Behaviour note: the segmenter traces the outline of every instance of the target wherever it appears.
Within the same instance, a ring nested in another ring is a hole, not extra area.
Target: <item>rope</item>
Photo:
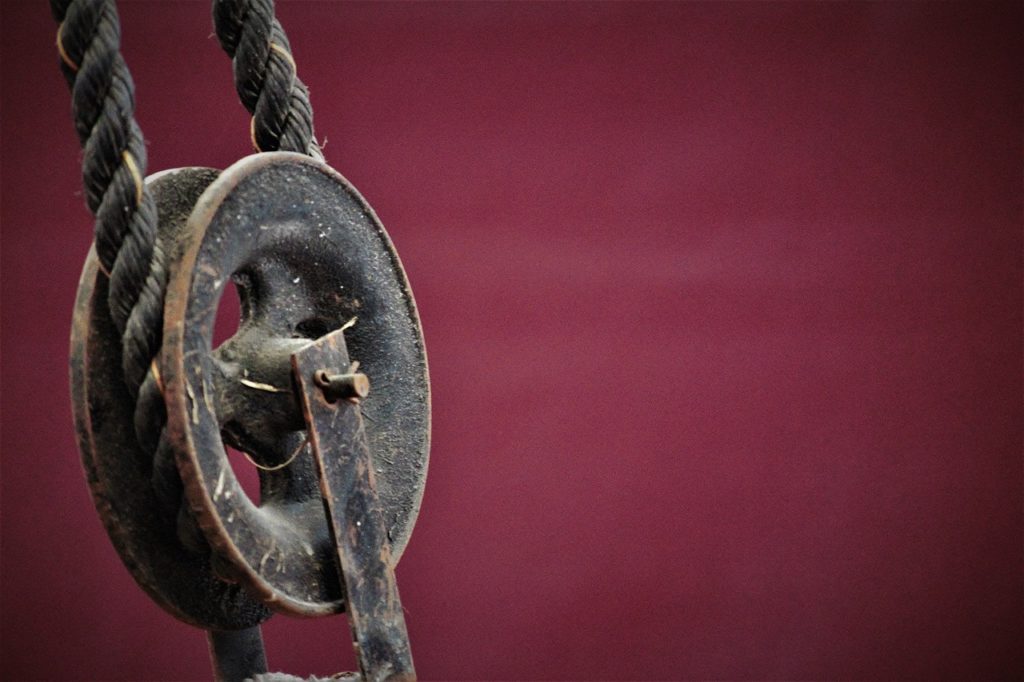
[[[163,299],[166,286],[165,256],[157,240],[157,215],[154,201],[143,182],[147,158],[142,134],[134,118],[134,83],[120,52],[120,26],[113,0],[51,0],[52,15],[58,21],[57,42],[61,68],[71,90],[73,119],[83,152],[83,177],[87,205],[95,217],[95,244],[100,267],[109,278],[108,306],[113,321],[122,338],[122,365],[125,384],[132,396],[136,396],[152,360],[157,354],[161,341]]]
[[[110,316],[121,336],[123,381],[135,403],[134,424],[136,437],[151,473],[154,495],[185,548],[198,552],[209,551],[185,504],[181,480],[163,432],[166,420],[158,358],[162,341],[163,307],[167,283],[166,256],[158,238],[158,218],[154,199],[144,183],[147,161],[143,135],[134,118],[134,83],[120,51],[120,23],[114,0],[50,0],[52,14],[58,23],[56,43],[62,72],[72,93],[72,116],[83,152],[82,172],[87,204],[96,219],[94,231],[99,268],[109,279],[108,305]],[[274,16],[272,0],[215,0],[214,16],[219,42],[233,59],[236,87],[244,105],[253,114],[251,132],[254,145],[259,151],[297,151],[323,159],[312,132],[312,112],[306,86],[298,79],[287,38]]]
[[[221,46],[232,59],[236,91],[242,103],[252,116],[250,130],[253,146],[259,151],[279,150],[301,152],[322,160],[323,156],[314,136],[311,106],[307,88],[297,76],[295,63],[287,37],[274,15],[274,0],[213,0],[213,17],[216,35]]]

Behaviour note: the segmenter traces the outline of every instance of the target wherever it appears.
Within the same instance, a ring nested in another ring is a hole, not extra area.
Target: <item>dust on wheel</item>
[[[414,301],[396,252],[374,212],[350,184],[326,165],[303,155],[282,152],[253,155],[225,170],[199,197],[171,262],[161,366],[167,403],[169,440],[175,448],[189,504],[213,550],[230,566],[232,577],[276,610],[307,616],[338,612],[344,605],[332,543],[300,412],[291,382],[290,355],[310,341],[345,325],[348,350],[375,387],[361,406],[394,561],[402,554],[417,514],[425,481],[429,444],[429,395],[426,358]],[[232,281],[238,289],[243,314],[237,333],[214,350],[212,332],[220,296]],[[240,486],[225,453],[225,442],[245,451],[260,468],[260,501],[250,500]]]

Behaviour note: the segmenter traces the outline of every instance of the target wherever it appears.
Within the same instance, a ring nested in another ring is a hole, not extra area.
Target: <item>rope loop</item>
[[[123,383],[135,402],[134,427],[140,450],[152,472],[153,490],[164,503],[170,523],[174,523],[183,546],[194,551],[210,551],[203,543],[195,543],[196,530],[182,498],[182,485],[163,433],[166,420],[158,358],[162,342],[163,312],[167,283],[165,246],[159,242],[156,202],[145,184],[147,158],[144,138],[135,118],[135,85],[120,51],[121,25],[114,0],[50,0],[51,12],[58,25],[55,38],[60,68],[71,92],[73,124],[83,150],[82,172],[86,204],[95,217],[94,238],[99,269],[109,281],[107,307],[121,339]],[[255,149],[295,151],[323,159],[313,134],[312,111],[306,86],[297,78],[296,65],[284,30],[274,16],[273,0],[214,0],[213,17],[219,42],[232,58],[236,91],[252,115],[251,136]]]

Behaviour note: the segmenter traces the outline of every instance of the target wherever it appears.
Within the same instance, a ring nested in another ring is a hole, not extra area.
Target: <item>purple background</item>
[[[1005,678],[1022,676],[1022,91],[1021,4],[676,4],[288,3],[278,7],[303,78],[309,85],[327,157],[374,204],[403,257],[420,306],[433,375],[434,435],[430,476],[420,521],[398,573],[418,670],[426,679],[601,678]],[[2,676],[6,679],[202,679],[210,676],[203,635],[163,614],[133,583],[101,529],[81,474],[69,410],[66,355],[73,296],[92,228],[80,191],[78,148],[45,3],[2,1]],[[229,63],[213,38],[207,3],[122,3],[124,51],[138,86],[138,118],[150,143],[150,171],[184,165],[226,166],[249,151],[247,116],[233,95]],[[277,616],[266,628],[271,666],[297,674],[330,673],[354,665],[343,618],[303,622]]]

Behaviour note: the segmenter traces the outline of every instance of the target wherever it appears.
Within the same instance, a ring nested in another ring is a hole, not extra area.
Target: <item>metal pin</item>
[[[360,372],[341,374],[330,374],[325,370],[319,370],[314,375],[314,382],[323,392],[326,399],[331,403],[344,399],[356,402],[368,396],[370,385],[369,377]]]

